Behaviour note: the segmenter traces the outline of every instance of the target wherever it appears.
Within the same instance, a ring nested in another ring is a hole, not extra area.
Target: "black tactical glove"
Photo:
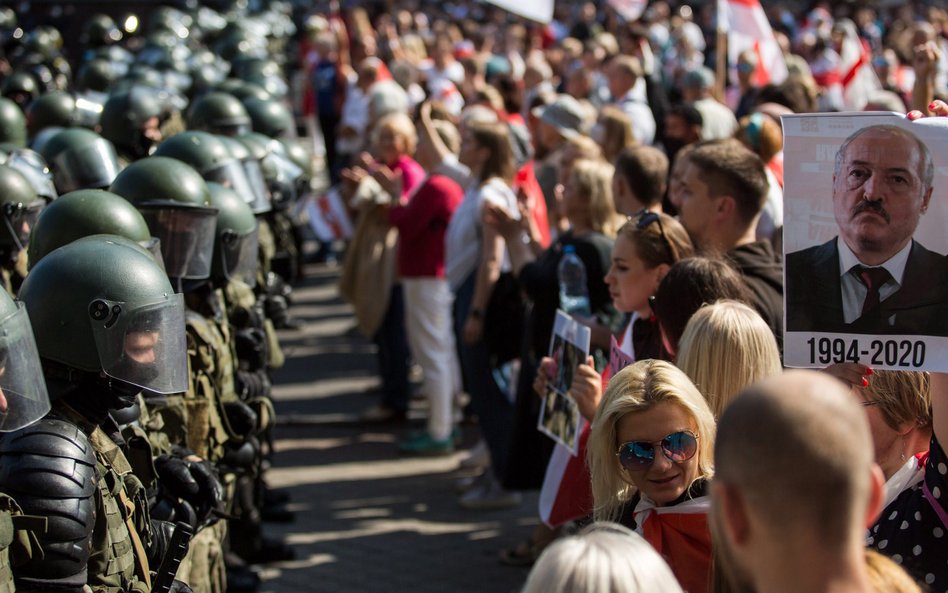
[[[212,511],[218,507],[223,498],[223,488],[208,462],[162,455],[155,459],[155,465],[159,478],[159,495],[151,516],[155,518],[171,521],[182,521],[195,528],[209,521],[213,522]]]
[[[235,374],[235,389],[239,397],[245,401],[251,401],[258,398],[268,396],[270,392],[272,385],[269,378],[264,370],[262,369],[253,372],[242,370],[238,370]]]
[[[146,552],[149,565],[156,567],[160,566],[162,561],[166,554],[175,528],[175,524],[171,522],[151,519],[151,537],[146,546]]]
[[[237,331],[235,335],[235,342],[236,354],[242,368],[250,371],[254,371],[262,369],[266,367],[268,360],[268,348],[266,335],[263,329],[256,327],[249,327]]]
[[[225,453],[222,462],[230,467],[241,470],[249,470],[253,469],[260,450],[259,442],[254,437],[250,437],[244,442],[238,445],[236,444],[232,445],[228,444],[225,448]]]
[[[242,401],[236,400],[224,402],[222,405],[228,424],[236,437],[245,438],[257,431],[258,421],[257,413]]]

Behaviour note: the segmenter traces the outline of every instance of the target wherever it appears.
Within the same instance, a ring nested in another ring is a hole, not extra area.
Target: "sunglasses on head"
[[[668,435],[658,441],[651,442],[645,441],[629,441],[620,445],[616,454],[621,466],[628,472],[638,472],[647,470],[655,460],[656,447],[659,447],[668,460],[674,463],[679,463],[689,460],[696,454],[698,446],[698,436],[690,431],[680,431]]]
[[[678,253],[666,235],[663,226],[660,215],[646,209],[642,209],[630,218],[630,220],[635,220],[637,230],[643,230],[647,228],[652,224],[657,222],[661,239],[665,246],[671,262],[672,263],[678,260]]]

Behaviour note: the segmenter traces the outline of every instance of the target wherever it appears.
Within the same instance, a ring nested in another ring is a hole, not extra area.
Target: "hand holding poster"
[[[353,231],[352,224],[344,206],[342,198],[337,188],[333,187],[324,194],[315,198],[307,203],[306,212],[313,230],[318,239],[325,242],[351,239]]]
[[[566,447],[575,455],[578,449],[581,416],[576,402],[568,393],[577,366],[585,362],[589,352],[590,330],[562,311],[557,311],[549,354],[554,361],[555,372],[542,405],[538,422],[538,429]]]
[[[824,367],[835,363],[856,362],[880,369],[948,371],[948,233],[948,189],[945,178],[948,162],[944,152],[929,149],[948,142],[948,126],[909,122],[898,114],[805,115],[784,117],[785,146],[785,359],[787,366]]]

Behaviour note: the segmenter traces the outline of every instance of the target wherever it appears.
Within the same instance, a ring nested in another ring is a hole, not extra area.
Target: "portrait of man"
[[[926,248],[913,237],[919,222],[929,209],[932,198],[935,169],[929,148],[910,131],[895,125],[873,125],[856,130],[840,146],[835,158],[832,188],[833,212],[839,234],[824,244],[787,254],[786,259],[787,330],[841,333],[948,336],[948,258]]]

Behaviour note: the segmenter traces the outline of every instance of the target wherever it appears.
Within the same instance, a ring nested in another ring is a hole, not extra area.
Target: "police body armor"
[[[25,513],[48,517],[47,530],[38,537],[44,554],[16,568],[16,580],[18,591],[36,591],[53,588],[79,591],[88,582],[94,582],[92,575],[87,573],[98,502],[97,489],[96,458],[88,437],[75,425],[65,420],[46,418],[28,427],[0,436],[0,488],[15,498]]]

